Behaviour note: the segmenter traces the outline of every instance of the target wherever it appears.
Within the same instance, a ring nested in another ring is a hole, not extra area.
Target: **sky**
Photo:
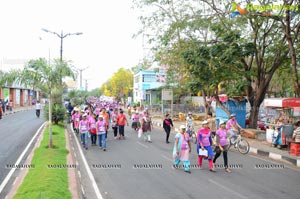
[[[25,60],[33,59],[41,57],[48,59],[59,58],[60,54],[60,39],[56,35],[44,32],[40,29],[44,28],[60,34],[62,30],[64,34],[71,33],[82,32],[82,35],[74,35],[66,37],[63,41],[63,54],[64,60],[70,60],[75,67],[80,69],[88,67],[83,73],[83,82],[88,81],[88,90],[98,88],[112,76],[120,67],[129,68],[138,64],[143,58],[143,42],[141,36],[134,40],[132,36],[140,30],[141,25],[137,18],[141,14],[136,10],[132,9],[132,0],[105,0],[103,1],[91,0],[11,0],[9,1],[0,1],[0,69],[7,70],[10,65],[15,65]]]

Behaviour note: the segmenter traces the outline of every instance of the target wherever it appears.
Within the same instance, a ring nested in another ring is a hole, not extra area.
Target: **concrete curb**
[[[3,112],[3,116],[5,116],[13,114],[20,112],[23,112],[35,109],[32,107],[27,107],[29,108],[19,109],[13,110],[12,112],[8,111],[7,110],[4,114]]]
[[[262,150],[252,147],[250,147],[250,151],[248,152],[255,154],[267,157],[274,160],[284,160],[294,165],[295,166],[300,167],[300,159],[297,159],[297,157],[293,158],[286,156],[275,153]]]
[[[257,148],[251,147],[249,152],[255,154],[267,157],[274,160],[284,160],[298,167],[300,167],[300,159],[295,156],[295,158],[293,158],[286,156],[275,153],[262,150]],[[162,123],[160,122],[153,121],[153,125],[157,126],[162,128]],[[180,129],[174,126],[175,131],[178,132],[179,130]]]

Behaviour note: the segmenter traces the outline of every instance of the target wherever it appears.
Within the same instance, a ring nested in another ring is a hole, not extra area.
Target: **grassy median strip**
[[[31,164],[35,167],[30,169],[25,178],[13,199],[29,199],[36,198],[55,199],[62,198],[66,199],[71,198],[71,193],[68,187],[68,171],[66,167],[67,163],[67,157],[68,151],[66,148],[66,140],[64,132],[64,128],[63,123],[59,125],[53,125],[53,143],[54,147],[51,149],[48,148],[49,138],[48,129],[47,127],[41,143],[40,147],[35,149],[33,158]]]

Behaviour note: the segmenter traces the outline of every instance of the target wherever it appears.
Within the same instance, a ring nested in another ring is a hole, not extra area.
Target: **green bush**
[[[57,124],[61,121],[64,121],[66,113],[66,108],[63,106],[59,104],[56,104],[52,105],[52,123],[53,121],[56,125]],[[45,113],[45,117],[48,121],[49,119],[49,108],[47,105],[45,108],[44,115]]]

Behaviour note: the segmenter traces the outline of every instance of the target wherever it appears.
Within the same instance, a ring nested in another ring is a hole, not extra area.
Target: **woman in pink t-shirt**
[[[78,109],[75,109],[75,112],[72,116],[73,123],[74,129],[77,134],[79,133],[79,129],[80,117],[81,116]]]
[[[83,114],[83,118],[80,122],[79,125],[79,129],[80,133],[83,146],[87,151],[88,147],[88,133],[89,127],[87,118],[87,114],[85,114],[87,113]]]
[[[220,127],[216,132],[217,144],[215,150],[216,153],[214,158],[213,161],[214,165],[216,161],[221,154],[222,153],[223,153],[224,165],[225,171],[227,172],[231,172],[229,168],[228,167],[228,155],[227,157],[228,148],[229,144],[227,140],[227,131],[225,126],[225,122],[223,121],[221,121],[219,125],[220,125]]]
[[[207,121],[203,121],[202,124],[202,128],[198,131],[197,136],[197,146],[198,160],[198,164],[201,169],[202,167],[202,162],[203,158],[208,158],[209,168],[211,172],[215,172],[215,170],[213,164],[213,159],[214,153],[212,149],[212,141],[211,132],[209,128],[208,127],[208,123]],[[207,150],[207,156],[200,155],[200,150]]]
[[[231,114],[230,118],[227,122],[226,127],[226,129],[231,136],[230,136],[229,140],[231,140],[232,144],[235,144],[236,143],[237,133],[239,133],[244,130],[243,129],[238,123],[236,119],[236,114]]]
[[[106,135],[105,137],[106,133],[107,129],[106,130],[107,126],[106,121],[105,121],[103,116],[101,115],[100,114],[99,119],[96,124],[96,130],[98,137],[99,147],[105,151],[106,151]]]

